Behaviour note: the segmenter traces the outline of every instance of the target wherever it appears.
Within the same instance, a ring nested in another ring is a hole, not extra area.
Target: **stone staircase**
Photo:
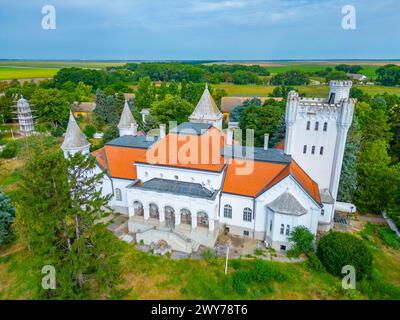
[[[149,229],[137,231],[136,235],[136,239],[137,243],[143,242],[144,244],[149,245],[153,242],[157,243],[158,241],[163,240],[167,242],[169,246],[171,246],[172,250],[181,251],[181,252],[190,253],[197,251],[200,245],[197,241],[189,238],[184,235],[169,228],[164,228],[160,227],[158,228],[152,227],[147,228]]]

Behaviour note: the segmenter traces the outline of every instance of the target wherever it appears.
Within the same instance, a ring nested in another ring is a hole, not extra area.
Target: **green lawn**
[[[377,299],[400,299],[400,271],[398,267],[400,260],[400,250],[391,249],[385,246],[375,233],[367,229],[368,237],[362,236],[374,256],[375,280],[364,280],[357,284],[357,290],[342,290],[341,285],[341,279],[333,276],[323,271],[317,272],[310,269],[307,262],[293,263],[286,263],[265,261],[266,267],[275,273],[279,274],[279,278],[274,278],[265,282],[253,283],[245,288],[245,292],[238,292],[234,284],[234,273],[240,270],[248,270],[254,268],[256,260],[250,259],[230,260],[227,277],[224,273],[224,259],[200,260],[173,260],[168,257],[153,256],[140,251],[116,238],[112,245],[115,250],[121,252],[121,264],[123,279],[120,289],[130,289],[123,299],[233,299],[237,300],[258,299]],[[37,297],[38,283],[40,279],[40,262],[33,259],[28,251],[19,244],[4,248],[0,248],[0,299],[33,299]]]
[[[121,253],[121,265],[123,277],[121,288],[130,290],[124,298],[129,299],[235,299],[239,300],[252,299],[366,299],[370,298],[379,299],[400,299],[400,250],[387,247],[378,237],[376,230],[370,227],[361,232],[374,257],[374,265],[379,281],[367,282],[360,283],[360,289],[353,291],[348,291],[341,289],[341,280],[325,272],[317,272],[310,269],[307,262],[293,263],[286,263],[265,261],[267,268],[279,274],[280,278],[275,277],[267,281],[249,284],[243,292],[238,292],[234,284],[234,273],[238,270],[246,270],[254,268],[256,262],[253,258],[241,259],[240,263],[234,260],[230,260],[228,277],[224,275],[224,259],[178,260],[173,260],[168,257],[151,256],[115,238],[110,245],[117,251]],[[38,289],[41,279],[41,262],[34,259],[28,251],[21,244],[17,243],[7,247],[0,246],[0,299],[34,299],[38,297]],[[13,198],[16,194],[24,159],[20,155],[20,159],[8,160],[0,160],[0,188]],[[51,148],[58,148],[58,144],[51,144]]]

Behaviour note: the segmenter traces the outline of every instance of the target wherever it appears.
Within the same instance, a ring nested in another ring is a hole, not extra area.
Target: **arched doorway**
[[[192,219],[191,212],[187,209],[181,209],[181,222],[182,224],[186,224],[191,225],[192,221]]]
[[[144,214],[143,206],[141,202],[139,201],[134,201],[134,205],[133,203],[134,209],[134,215],[137,216],[143,216]]]
[[[174,228],[175,226],[175,213],[173,208],[169,206],[167,206],[164,208],[165,216],[165,222],[166,226],[170,228]]]
[[[209,221],[207,213],[203,211],[201,211],[197,213],[197,225],[201,227],[208,227],[209,223]]]
[[[159,217],[159,210],[157,205],[153,203],[152,202],[149,206],[149,214],[150,218],[157,219],[158,221]]]

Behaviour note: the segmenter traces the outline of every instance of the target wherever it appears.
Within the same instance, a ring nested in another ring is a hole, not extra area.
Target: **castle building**
[[[165,126],[161,127],[159,137],[135,135],[135,131],[124,132],[135,124],[125,107],[121,118],[120,137],[106,143],[104,147],[91,153],[97,160],[98,172],[105,171],[102,189],[103,194],[113,194],[109,204],[117,211],[128,216],[128,230],[136,235],[136,240],[149,244],[163,239],[175,250],[189,252],[197,250],[200,245],[213,246],[222,229],[231,234],[262,240],[268,245],[283,251],[290,248],[289,237],[291,231],[298,226],[305,226],[315,235],[320,227],[326,230],[332,226],[334,209],[347,131],[351,123],[355,101],[347,96],[352,82],[331,82],[331,92],[327,99],[300,98],[294,91],[289,94],[286,110],[286,121],[287,129],[284,150],[268,148],[268,135],[265,136],[265,147],[251,148],[243,146],[233,139],[232,130],[221,131],[222,120],[207,87],[189,121],[165,132]],[[88,151],[87,141],[83,140],[74,118],[71,116],[63,147],[64,152]]]

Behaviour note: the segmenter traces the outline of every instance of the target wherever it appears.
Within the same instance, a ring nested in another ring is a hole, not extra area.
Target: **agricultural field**
[[[246,85],[224,84],[214,84],[212,88],[219,89],[223,89],[227,92],[228,96],[266,96],[272,92],[275,86],[261,85]],[[298,92],[303,93],[307,96],[326,97],[329,92],[329,86],[313,86],[293,86]],[[392,94],[396,94],[400,95],[400,87],[369,86],[356,86],[363,90],[366,93],[373,95],[378,94],[382,94],[386,92]]]
[[[119,62],[87,61],[26,61],[0,60],[0,80],[25,79],[51,78],[62,68],[72,67],[100,69],[110,66],[116,66],[125,64],[125,62]]]
[[[363,68],[360,73],[363,74],[372,79],[376,76],[375,71],[380,67],[387,64],[393,64],[400,65],[400,61],[361,61],[355,60],[353,61],[273,61],[269,62],[265,61],[253,61],[245,62],[247,61],[228,62],[216,62],[219,64],[232,64],[255,65],[259,65],[267,68],[272,74],[283,73],[292,70],[299,70],[305,72],[314,72],[321,71],[328,67],[334,68],[337,64],[361,65]]]

